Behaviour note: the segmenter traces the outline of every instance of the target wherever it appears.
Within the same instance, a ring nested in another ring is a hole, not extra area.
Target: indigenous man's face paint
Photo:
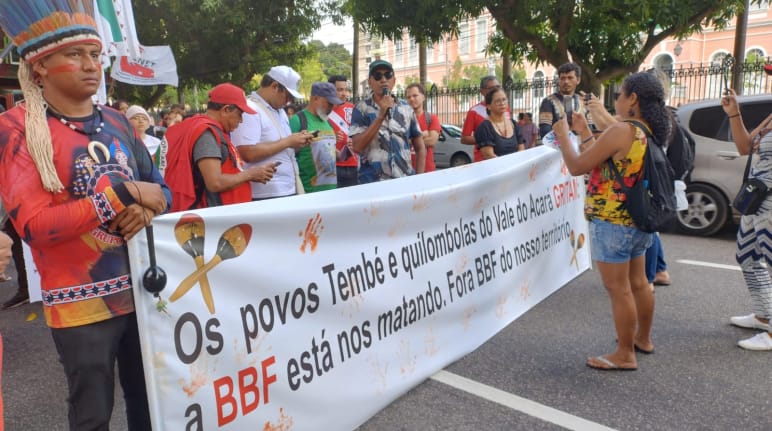
[[[35,63],[34,70],[40,76],[45,93],[50,95],[54,92],[70,98],[78,99],[90,97],[97,92],[102,78],[102,68],[100,62],[101,47],[97,44],[86,43],[64,47],[47,57]]]
[[[48,74],[53,75],[64,73],[72,73],[76,72],[80,70],[80,66],[76,64],[65,64],[57,66],[48,69]]]

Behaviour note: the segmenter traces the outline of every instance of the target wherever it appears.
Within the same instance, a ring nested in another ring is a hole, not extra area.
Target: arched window
[[[544,90],[546,82],[545,81],[545,76],[542,71],[538,71],[534,73],[532,81],[533,91],[533,96],[534,100],[540,103],[540,99],[544,98]]]
[[[745,70],[743,82],[744,90],[744,94],[760,94],[764,92],[766,81],[766,75],[762,69],[763,65],[766,61],[765,51],[759,47],[754,47],[747,50],[745,60]]]
[[[721,51],[714,53],[710,58],[710,62],[711,66],[719,67],[723,67],[723,63],[727,56],[729,56],[729,53],[725,51]]]
[[[745,56],[746,62],[753,63],[760,62],[764,62],[766,56],[764,52],[761,48],[752,48],[747,51]]]
[[[672,76],[672,72],[674,63],[673,57],[667,53],[663,53],[656,56],[653,61],[653,64],[655,68],[671,76]]]
[[[710,56],[710,65],[708,77],[708,87],[705,96],[707,98],[720,98],[725,89],[724,81],[726,80],[731,87],[731,67],[727,67],[724,63],[727,58],[730,54],[726,51],[717,51]]]

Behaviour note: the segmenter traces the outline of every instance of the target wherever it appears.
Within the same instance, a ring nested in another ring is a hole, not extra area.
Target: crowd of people
[[[124,394],[130,430],[150,430],[150,424],[126,243],[161,213],[278,198],[424,173],[434,170],[433,153],[441,132],[439,117],[424,110],[425,90],[419,83],[407,87],[407,101],[394,98],[395,74],[391,64],[381,59],[369,64],[369,97],[351,104],[347,79],[338,75],[312,85],[309,103],[289,116],[285,108],[299,97],[299,74],[288,66],[274,66],[263,76],[259,89],[246,95],[241,88],[225,82],[209,91],[206,113],[187,116],[178,106],[165,113],[161,130],[152,126],[151,117],[143,107],[119,101],[114,109],[92,103],[103,74],[99,60],[102,47],[92,15],[86,10],[66,10],[68,2],[47,2],[27,16],[24,0],[0,3],[0,27],[14,40],[20,57],[19,79],[26,101],[0,116],[0,221],[9,216],[8,235],[0,233],[0,274],[4,274],[10,258],[21,259],[20,241],[28,243],[40,274],[44,314],[66,376],[69,429],[107,429],[113,405],[115,364]],[[651,333],[654,309],[653,282],[671,283],[663,265],[646,261],[647,250],[658,247],[653,254],[661,256],[657,235],[638,230],[624,204],[624,193],[606,166],[612,162],[629,186],[640,178],[647,146],[670,143],[674,127],[662,84],[650,73],[637,73],[626,78],[615,101],[616,116],[607,113],[595,96],[576,94],[582,71],[573,63],[559,67],[560,89],[542,102],[537,125],[526,112],[515,122],[505,93],[496,77],[484,77],[479,84],[483,100],[468,111],[462,131],[462,143],[475,146],[475,161],[505,156],[535,146],[539,138],[552,132],[560,142],[569,142],[569,133],[580,137],[579,149],[566,144],[558,147],[571,174],[588,176],[585,211],[589,224],[592,255],[609,295],[618,343],[613,353],[588,358],[587,366],[602,370],[636,370],[636,353],[650,354],[655,351]],[[772,196],[767,198],[759,213],[743,216],[738,235],[738,259],[752,298],[753,314],[730,318],[732,324],[763,331],[738,343],[743,349],[772,351],[772,282],[769,275]],[[739,152],[760,154],[752,175],[772,186],[772,148],[772,115],[750,133],[744,128],[735,95],[730,91],[722,101]],[[20,288],[10,307],[29,301],[22,260],[16,260]]]

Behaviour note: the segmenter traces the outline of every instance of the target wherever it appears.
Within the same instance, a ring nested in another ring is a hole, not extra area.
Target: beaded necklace
[[[505,117],[504,124],[504,129],[503,131],[499,128],[497,124],[491,120],[491,124],[493,125],[495,129],[501,137],[506,138],[508,137],[507,133],[509,130],[506,118]]]
[[[100,105],[94,105],[94,108],[97,112],[99,119],[99,124],[92,130],[90,132],[85,130],[85,129],[77,126],[68,120],[63,116],[55,112],[49,107],[48,110],[48,114],[57,119],[63,124],[68,127],[72,130],[76,132],[80,133],[91,138],[95,135],[99,134],[104,127],[104,121],[102,111]]]

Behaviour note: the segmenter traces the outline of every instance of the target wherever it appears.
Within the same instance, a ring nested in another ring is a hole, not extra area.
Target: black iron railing
[[[772,77],[765,74],[764,65],[772,62],[772,58],[758,61],[735,64],[730,58],[719,64],[680,66],[676,68],[663,71],[665,75],[670,77],[670,94],[668,104],[676,107],[684,104],[701,100],[718,98],[723,92],[728,82],[730,86],[735,75],[740,74],[743,85],[742,93],[748,95],[768,93],[772,92]],[[443,123],[461,125],[469,108],[481,100],[479,88],[475,86],[454,88],[440,87],[433,85],[427,89],[427,110],[437,115]],[[514,81],[510,78],[503,85],[507,92],[511,111],[516,115],[521,112],[531,112],[537,122],[539,107],[543,98],[557,90],[558,81],[554,79],[543,79]],[[613,107],[612,93],[618,88],[619,84],[612,83],[605,88],[605,102],[608,107]],[[398,91],[397,96],[404,99],[404,92]]]

